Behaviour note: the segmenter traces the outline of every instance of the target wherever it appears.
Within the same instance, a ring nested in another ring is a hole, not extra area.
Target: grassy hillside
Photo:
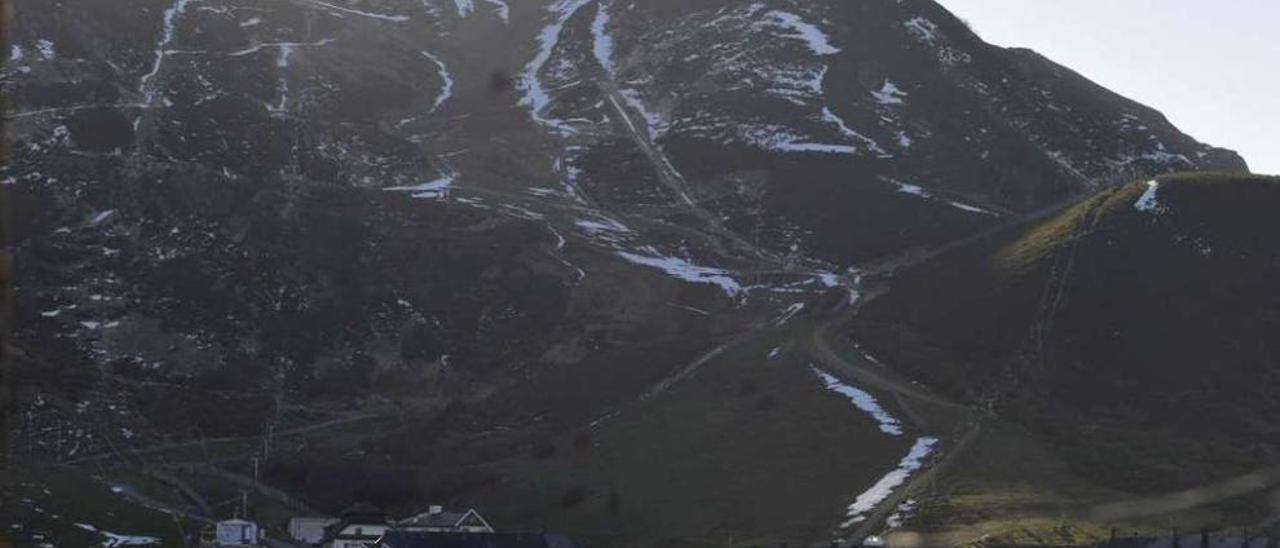
[[[1046,219],[1005,230],[942,255],[901,275],[888,295],[869,303],[852,328],[868,348],[954,396],[994,403],[1000,411],[1026,425],[1066,457],[1077,472],[1120,489],[1146,491],[1193,486],[1269,463],[1277,448],[1280,402],[1273,397],[1280,381],[1280,241],[1280,179],[1237,174],[1198,174],[1161,177],[1153,189],[1147,180],[1111,188]]]

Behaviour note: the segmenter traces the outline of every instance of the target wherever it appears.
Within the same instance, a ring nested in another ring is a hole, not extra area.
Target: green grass
[[[1264,456],[1274,450],[1280,406],[1271,395],[1280,387],[1280,373],[1274,367],[1280,324],[1280,215],[1280,179],[1234,174],[1198,174],[1160,177],[1159,203],[1168,209],[1153,214],[1132,207],[1147,187],[1145,180],[1103,191],[1045,219],[1005,230],[951,251],[900,275],[887,295],[869,304],[852,329],[872,352],[958,399],[995,402],[1001,413],[1027,428],[1065,461],[1075,475],[1123,490],[1150,493],[1197,486],[1270,464]],[[1237,503],[1229,517],[1244,524],[1257,515]]]
[[[906,529],[914,533],[946,535],[953,540],[969,543],[985,538],[989,545],[1043,544],[1085,546],[1107,539],[1113,528],[1125,535],[1136,533],[1155,535],[1166,532],[1169,523],[1179,523],[1184,529],[1221,522],[1222,513],[1202,510],[1149,518],[1107,522],[1096,520],[1090,512],[1099,505],[1131,498],[1131,494],[1097,485],[1078,475],[1056,451],[1035,439],[1035,435],[1018,426],[997,420],[990,422],[971,448],[941,475],[932,491],[920,494],[917,516]]]
[[[766,358],[772,348],[786,345],[793,335],[812,328],[800,319],[785,329],[721,355],[665,394],[604,421],[585,447],[571,439],[556,439],[553,457],[513,459],[502,466],[502,476],[510,478],[481,497],[495,522],[505,527],[544,528],[569,532],[585,546],[710,546],[826,542],[842,518],[844,507],[894,465],[911,444],[911,436],[887,439],[871,420],[839,396],[823,390],[819,380],[795,354],[775,361]]]
[[[181,545],[180,530],[196,526],[192,522],[179,523],[170,515],[135,505],[110,490],[111,470],[100,473],[16,463],[7,473],[0,495],[0,506],[5,509],[0,515],[0,526],[19,545],[35,545],[46,542],[59,546],[94,546],[102,542],[102,536],[75,525],[85,524],[114,533],[157,537],[163,540],[165,546]],[[144,479],[133,476],[126,479],[141,484],[147,483]]]

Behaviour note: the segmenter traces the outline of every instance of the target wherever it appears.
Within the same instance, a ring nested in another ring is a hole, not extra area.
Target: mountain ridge
[[[659,478],[626,454],[650,443],[682,459],[669,465],[762,541],[779,540],[754,526],[770,509],[747,503],[751,488],[700,460],[662,424],[669,419],[705,436],[699,455],[723,455],[717,430],[760,422],[780,437],[731,436],[738,452],[776,455],[778,460],[733,458],[737,472],[769,474],[769,494],[832,510],[798,517],[786,534],[826,541],[844,520],[841,501],[874,485],[879,466],[892,467],[903,448],[825,388],[800,357],[770,358],[788,339],[771,330],[797,329],[829,301],[852,299],[862,264],[968,237],[1091,189],[1095,179],[1193,168],[1244,168],[1243,162],[1184,136],[1160,117],[1030,61],[994,52],[934,2],[658,1],[560,0],[470,9],[446,1],[290,2],[267,6],[245,0],[126,0],[50,6],[25,0],[14,5],[13,52],[4,69],[9,155],[0,189],[11,213],[7,247],[14,256],[12,337],[6,342],[13,413],[29,418],[9,428],[23,463],[92,460],[117,466],[113,481],[136,482],[136,469],[220,466],[246,475],[252,458],[265,462],[262,480],[327,508],[365,499],[403,510],[420,503],[485,501],[509,525],[566,524],[618,542],[655,541],[632,524],[673,525],[670,535],[710,539],[720,534],[669,509],[627,520],[608,510],[613,495],[660,503]],[[816,449],[797,456],[792,447],[857,449],[874,446],[857,467]],[[790,485],[783,462],[803,462],[813,473]],[[254,438],[295,431],[272,455]],[[682,387],[646,406],[655,386]],[[224,490],[194,471],[184,481]]]

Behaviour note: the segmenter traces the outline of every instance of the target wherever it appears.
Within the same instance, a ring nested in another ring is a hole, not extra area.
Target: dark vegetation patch
[[[66,122],[72,140],[78,148],[96,152],[108,152],[125,148],[132,143],[134,135],[132,124],[119,110],[108,108],[79,110]]]

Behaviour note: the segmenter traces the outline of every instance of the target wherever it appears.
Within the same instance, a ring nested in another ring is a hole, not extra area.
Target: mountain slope
[[[1183,174],[1108,189],[1044,219],[1011,228],[950,251],[899,275],[888,294],[869,303],[855,323],[855,333],[868,347],[938,387],[973,400],[990,401],[1052,440],[1093,476],[1125,488],[1148,489],[1192,486],[1262,465],[1272,453],[1280,408],[1270,396],[1280,384],[1275,333],[1280,326],[1280,259],[1274,209],[1280,202],[1280,179],[1228,174]]]
[[[1031,54],[989,47],[933,2],[578,0],[451,2],[440,0],[89,0],[72,5],[17,1],[3,85],[11,106],[5,137],[10,151],[0,190],[11,211],[15,331],[7,349],[15,415],[10,434],[24,462],[234,469],[268,461],[263,478],[327,510],[361,498],[406,510],[437,502],[503,501],[510,525],[532,527],[564,514],[557,497],[513,499],[525,456],[546,439],[570,440],[623,409],[658,414],[671,402],[646,396],[691,379],[708,356],[857,286],[850,269],[859,263],[971,235],[1085,190],[1116,172],[1246,168],[1238,157],[1185,137],[1160,116]],[[823,390],[800,361],[780,374],[798,394]],[[792,495],[822,488],[824,499],[867,487],[859,470],[846,485],[796,485]],[[806,539],[824,537],[841,522],[837,507],[825,526],[794,515]],[[821,448],[825,434],[814,426],[795,433],[796,444]],[[855,443],[897,449],[872,428],[861,428]],[[779,406],[775,423],[802,419],[807,408]],[[849,474],[838,456],[815,450],[816,460]],[[756,463],[760,474],[785,475],[781,460]],[[779,451],[782,438],[751,440],[760,451]],[[756,522],[773,510],[753,506],[742,522]],[[727,496],[711,483],[707,497]]]
[[[697,2],[601,3],[585,3],[566,22],[585,29],[564,38],[553,61],[578,69],[551,81],[565,85],[580,81],[583,73],[607,78],[692,185],[691,194],[740,229],[756,231],[765,245],[784,250],[794,246],[834,262],[868,258],[907,247],[947,241],[1010,212],[1032,211],[1119,175],[1193,169],[1245,170],[1244,162],[1233,153],[1203,145],[1177,131],[1161,114],[1121,97],[1027,50],[1006,50],[986,44],[934,2]],[[576,117],[597,111],[587,102],[571,103],[577,91],[551,95],[550,110],[572,107]]]

